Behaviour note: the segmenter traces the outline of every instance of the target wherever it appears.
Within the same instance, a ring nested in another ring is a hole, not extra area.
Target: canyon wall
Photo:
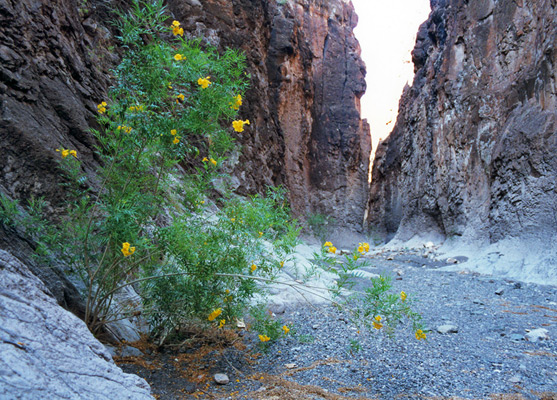
[[[412,87],[405,88],[400,104],[398,119],[391,135],[379,145],[373,168],[370,203],[369,224],[388,236],[405,241],[416,235],[434,234],[438,237],[488,244],[513,239],[530,245],[516,249],[525,253],[533,250],[547,256],[544,268],[548,270],[557,263],[557,131],[557,100],[556,85],[557,51],[556,2],[552,0],[527,1],[465,0],[431,0],[432,10],[429,18],[420,28],[412,55],[416,73]]]
[[[240,195],[264,192],[266,185],[284,185],[290,190],[290,201],[295,214],[303,217],[315,211],[333,216],[341,223],[361,228],[369,191],[367,181],[370,147],[369,127],[359,116],[359,99],[365,91],[365,67],[359,56],[359,45],[351,31],[358,21],[351,3],[344,0],[302,0],[292,1],[258,0],[169,0],[168,5],[169,22],[174,18],[182,22],[188,37],[199,37],[221,49],[229,47],[243,50],[247,57],[247,72],[250,76],[250,87],[239,113],[253,123],[237,138],[242,147],[234,170]],[[131,1],[112,1],[91,0],[83,2],[26,0],[15,2],[0,0],[0,60],[0,144],[3,156],[0,160],[0,188],[15,198],[28,199],[32,196],[44,196],[54,212],[64,193],[59,190],[60,175],[57,169],[55,149],[61,146],[75,148],[92,175],[96,167],[92,137],[87,130],[95,124],[96,105],[104,99],[109,83],[109,71],[118,61],[118,43],[113,39],[116,32],[110,22],[114,17],[113,10],[127,7]]]

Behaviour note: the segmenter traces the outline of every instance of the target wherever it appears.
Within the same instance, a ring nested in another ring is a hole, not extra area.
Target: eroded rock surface
[[[541,267],[549,270],[557,261],[555,250],[557,246],[557,101],[555,70],[557,63],[557,31],[555,23],[557,12],[555,1],[492,1],[432,0],[432,14],[420,28],[413,54],[416,74],[413,86],[405,89],[400,105],[398,121],[391,135],[380,144],[374,164],[370,206],[370,223],[388,234],[404,241],[419,233],[435,232],[447,237],[475,240],[485,243],[493,243],[510,238],[536,244],[536,251],[549,257]],[[521,264],[507,267],[522,268]]]
[[[245,103],[240,110],[242,118],[249,118],[253,125],[237,137],[243,147],[235,172],[241,181],[240,192],[250,193],[263,191],[266,184],[284,184],[290,191],[291,206],[296,214],[303,216],[315,212],[331,215],[341,223],[360,228],[363,221],[368,194],[367,176],[371,146],[368,123],[360,119],[360,98],[365,91],[365,67],[360,58],[360,47],[352,32],[358,20],[351,3],[340,0],[300,0],[284,2],[261,0],[252,1],[206,0],[202,1],[170,1],[169,5],[176,18],[182,21],[189,35],[203,37],[214,46],[238,48],[245,50],[251,82]]]
[[[126,374],[114,364],[110,355],[102,344],[94,338],[82,321],[58,305],[42,282],[30,272],[28,268],[8,252],[0,249],[0,371],[0,398],[5,399],[134,399],[152,399],[149,386],[143,379],[131,374]]]

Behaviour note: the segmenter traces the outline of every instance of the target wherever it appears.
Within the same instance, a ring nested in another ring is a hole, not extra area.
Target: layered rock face
[[[278,2],[271,0],[170,0],[167,5],[173,17],[181,21],[189,37],[201,37],[220,48],[228,47],[242,49],[246,54],[251,86],[241,109],[241,117],[250,119],[252,125],[237,138],[242,147],[234,173],[240,181],[238,192],[242,194],[262,192],[265,186],[283,184],[290,190],[290,200],[295,213],[302,216],[314,211],[334,215],[342,223],[361,226],[368,193],[367,177],[370,149],[369,129],[359,116],[359,99],[365,90],[365,68],[359,56],[359,46],[352,32],[357,20],[352,5],[344,0],[314,0]],[[50,1],[28,0],[13,2],[0,0],[0,58],[2,62],[0,66],[0,142],[3,155],[0,159],[0,183],[6,192],[17,198],[28,199],[31,195],[44,196],[55,211],[61,196],[56,147],[75,148],[92,175],[96,167],[92,139],[87,130],[95,124],[96,104],[103,100],[109,83],[109,70],[118,62],[117,47],[109,21],[115,17],[111,10],[126,7],[129,2],[92,0],[78,4],[67,0]]]
[[[240,193],[264,192],[264,185],[284,184],[289,190],[292,208],[297,215],[304,216],[316,212],[333,216],[342,224],[358,228],[362,225],[368,194],[367,176],[371,147],[369,127],[360,117],[359,99],[365,91],[365,67],[360,58],[360,47],[352,32],[358,20],[351,3],[343,0],[301,0],[280,2],[265,0],[214,0],[196,1],[169,1],[169,8],[182,23],[191,36],[204,37],[210,43],[218,47],[241,48],[247,56],[248,72],[251,76],[250,86],[244,106],[240,109],[242,118],[250,119],[252,125],[237,138],[243,146],[235,172],[240,179]]]
[[[428,20],[420,28],[413,54],[416,74],[413,86],[405,89],[400,105],[398,121],[391,135],[379,145],[373,168],[370,207],[370,224],[399,239],[406,240],[417,234],[435,232],[447,237],[460,237],[484,243],[494,243],[508,238],[536,243],[553,255],[553,263],[557,262],[554,250],[557,246],[557,102],[555,71],[557,67],[557,29],[555,23],[557,8],[555,1],[431,0],[432,12]]]

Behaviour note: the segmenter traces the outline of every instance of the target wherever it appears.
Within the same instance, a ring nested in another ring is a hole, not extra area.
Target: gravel
[[[421,250],[407,250],[400,252],[382,252],[372,256],[373,267],[367,269],[369,273],[393,276],[393,291],[398,294],[403,289],[415,302],[415,311],[422,313],[424,325],[428,328],[427,340],[417,341],[409,326],[401,325],[393,338],[388,338],[382,331],[358,332],[343,312],[331,307],[314,308],[306,303],[294,308],[289,306],[277,318],[293,327],[289,335],[272,344],[251,365],[242,369],[222,364],[222,371],[212,371],[229,374],[230,384],[206,388],[205,398],[237,399],[339,399],[448,398],[483,399],[495,394],[504,394],[516,399],[557,399],[557,287],[505,280],[466,271],[446,272],[438,270],[448,262],[437,260],[429,249],[426,258]],[[526,340],[526,333],[541,328],[545,329],[548,339]],[[245,342],[257,352],[258,335],[248,332],[245,336]],[[437,329],[445,325],[458,326],[457,332],[440,334]],[[365,286],[369,280],[362,280],[358,286]]]

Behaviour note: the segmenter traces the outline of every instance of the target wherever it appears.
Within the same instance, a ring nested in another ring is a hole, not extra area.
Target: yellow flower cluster
[[[77,154],[76,150],[65,149],[61,148],[63,149],[56,149],[56,151],[61,153],[62,158],[66,158],[68,155],[72,155],[73,157],[77,158]]]
[[[383,325],[381,322],[381,315],[380,317],[379,315],[375,317],[373,323],[374,328],[379,330],[380,329],[384,326]]]
[[[182,55],[178,53],[179,54],[175,54],[174,58],[176,61],[187,60],[185,59],[187,58]]]
[[[215,166],[217,165],[217,161],[212,158],[208,159],[209,158],[205,157],[202,160],[202,162],[209,162]]]
[[[181,100],[183,102],[185,100],[185,96],[183,94],[179,94],[176,99],[176,103],[179,104]]]
[[[270,340],[270,339],[271,338],[266,335],[258,335],[261,342],[266,342]]]
[[[173,33],[174,36],[178,35],[183,36],[184,32],[183,28],[180,27],[180,22],[174,20],[171,26]]]
[[[407,298],[407,294],[403,291],[401,291],[401,299],[403,303]]]
[[[242,104],[242,97],[239,93],[238,95],[234,97],[234,103],[230,103],[232,109],[236,110],[240,110],[239,109]]]
[[[418,329],[415,334],[417,340],[427,339],[426,338],[426,334],[420,329]]]
[[[284,334],[288,334],[290,330],[291,329],[287,326],[285,324],[282,328],[284,332]]]
[[[328,252],[334,254],[336,253],[337,249],[335,246],[333,246],[332,242],[328,241],[326,242],[325,242],[323,246],[328,248]]]
[[[252,264],[251,268],[250,268],[252,272],[255,272],[256,268],[257,270],[257,266],[256,264]]]
[[[225,319],[221,319],[219,322],[219,324],[218,328],[220,329],[225,325],[226,321]]]
[[[243,126],[247,124],[248,125],[250,125],[250,121],[248,120],[243,121],[241,120],[236,120],[232,122],[233,127],[236,132],[242,132],[244,131],[244,127]]]
[[[126,242],[124,242],[123,244],[122,242],[122,247],[121,251],[125,257],[127,257],[131,255],[135,252],[135,247],[130,247],[130,243]]]
[[[107,103],[104,101],[97,105],[97,111],[101,114],[105,113],[106,111]]]
[[[129,133],[132,129],[131,127],[123,125],[119,125],[117,128],[117,130],[120,130],[126,133]]]
[[[359,253],[364,254],[370,251],[370,246],[369,244],[364,242],[365,243],[359,243],[358,249],[357,249]]]
[[[177,130],[173,129],[171,131],[171,135],[174,136],[173,143],[174,144],[180,143],[179,142],[180,136],[177,136]]]
[[[221,308],[217,308],[208,316],[208,320],[211,321],[215,320],[222,312],[222,310]]]
[[[198,84],[198,85],[202,87],[202,89],[206,89],[206,88],[213,83],[209,81],[210,77],[210,76],[205,77],[207,78],[199,78],[197,82]]]

